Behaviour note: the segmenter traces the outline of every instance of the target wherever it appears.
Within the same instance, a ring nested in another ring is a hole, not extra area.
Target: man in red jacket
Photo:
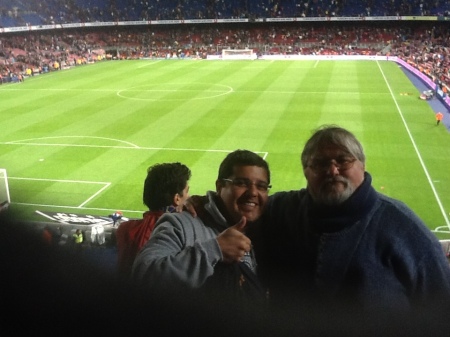
[[[148,168],[144,185],[143,198],[143,203],[150,209],[144,213],[143,219],[135,220],[129,220],[121,223],[117,230],[116,235],[118,254],[118,271],[120,276],[126,278],[130,276],[132,265],[137,254],[150,237],[156,222],[163,213],[168,212],[178,212],[182,211],[185,201],[189,196],[189,186],[188,182],[191,176],[191,172],[189,168],[183,164],[178,162],[174,163],[164,163],[154,165]]]

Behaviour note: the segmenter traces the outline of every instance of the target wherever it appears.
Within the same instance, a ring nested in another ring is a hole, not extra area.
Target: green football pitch
[[[366,169],[372,174],[374,187],[383,194],[400,199],[415,210],[440,239],[449,239],[450,185],[450,134],[444,125],[436,126],[433,111],[427,102],[418,99],[419,92],[393,61],[274,61],[132,60],[126,61],[107,61],[28,78],[22,83],[0,86],[1,131],[0,136],[0,167],[7,170],[12,209],[18,210],[22,218],[29,220],[44,220],[35,211],[64,212],[105,216],[116,210],[122,210],[127,217],[140,218],[145,207],[142,203],[142,188],[147,168],[154,163],[180,161],[192,169],[191,194],[204,194],[207,189],[214,189],[218,166],[227,153],[239,148],[257,152],[266,158],[271,167],[273,192],[305,187],[299,156],[305,141],[315,128],[323,124],[337,124],[353,131],[364,146],[367,158]]]

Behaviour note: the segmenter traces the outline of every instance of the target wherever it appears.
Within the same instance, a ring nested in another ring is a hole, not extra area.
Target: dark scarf
[[[307,199],[307,208],[310,210],[308,216],[312,226],[311,231],[320,233],[331,232],[336,232],[348,226],[352,225],[366,214],[368,213],[377,198],[377,194],[371,185],[372,179],[369,173],[365,172],[365,178],[363,182],[345,202],[339,205],[331,206],[314,203],[308,192]]]

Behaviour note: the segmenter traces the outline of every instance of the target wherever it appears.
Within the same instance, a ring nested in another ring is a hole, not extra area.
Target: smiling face
[[[267,202],[268,198],[268,189],[269,183],[268,174],[265,168],[257,166],[233,166],[233,175],[225,179],[218,179],[216,182],[216,190],[218,195],[222,200],[227,212],[227,218],[235,223],[239,221],[243,215],[249,221],[255,221],[260,217]]]

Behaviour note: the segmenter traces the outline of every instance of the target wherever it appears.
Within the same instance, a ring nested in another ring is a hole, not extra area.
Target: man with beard
[[[154,294],[163,296],[165,300],[171,295],[188,300],[194,294],[194,302],[198,303],[200,298],[213,302],[223,309],[222,304],[229,304],[234,308],[244,309],[248,305],[265,302],[266,293],[259,283],[256,272],[256,261],[251,240],[248,235],[254,227],[266,204],[270,187],[270,170],[267,162],[257,154],[247,150],[236,150],[226,156],[219,168],[214,191],[210,191],[204,197],[204,204],[197,217],[193,217],[189,212],[173,213],[166,213],[157,222],[153,233],[146,245],[142,248],[133,265],[132,277],[137,286]]]
[[[270,291],[270,299],[273,311],[296,313],[296,318],[308,316],[309,322],[317,318],[319,325],[325,322],[330,326],[352,324],[356,327],[359,323],[368,329],[385,324],[388,328],[416,329],[425,320],[441,310],[443,305],[450,303],[450,268],[439,242],[418,216],[404,203],[377,192],[371,185],[372,177],[365,169],[366,158],[361,144],[351,132],[335,125],[321,126],[308,140],[301,155],[301,161],[307,182],[306,189],[276,193],[270,197],[262,220],[262,239],[256,250],[260,271]],[[412,325],[400,327],[401,318],[406,317]],[[295,321],[297,326],[310,323],[299,320]]]

